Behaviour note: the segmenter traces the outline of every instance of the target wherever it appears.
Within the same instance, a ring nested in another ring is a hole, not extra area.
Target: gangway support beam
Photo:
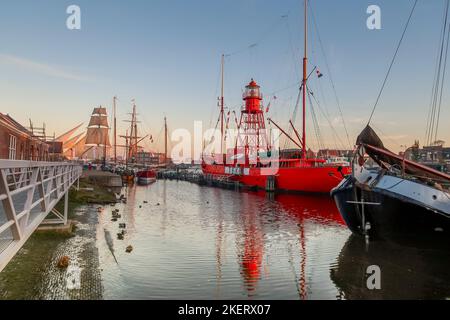
[[[76,183],[81,175],[82,167],[76,163],[64,162],[42,162],[15,160],[0,160],[0,273],[20,249],[35,230],[45,219],[51,211],[57,218],[50,223],[67,224],[68,212],[68,193],[71,186]],[[64,213],[56,211],[55,206],[64,196]]]

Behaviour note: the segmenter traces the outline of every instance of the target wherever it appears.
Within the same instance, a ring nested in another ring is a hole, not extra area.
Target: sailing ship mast
[[[221,61],[221,89],[220,108],[221,130],[221,151],[220,153],[222,156],[223,152],[224,130],[224,54],[222,54]]]
[[[116,112],[116,102],[117,98],[115,95],[113,98],[113,107],[114,119],[113,117],[114,125],[113,133],[114,135],[114,163],[117,164],[117,131]]]
[[[306,93],[307,87],[306,89],[307,75],[307,1],[309,0],[304,0],[304,48],[303,67],[302,94],[303,94],[302,99],[302,110],[303,116],[302,123],[302,158],[306,160]]]
[[[139,148],[139,143],[149,136],[147,134],[143,137],[139,137],[138,134],[137,123],[140,121],[137,121],[136,105],[133,98],[133,110],[131,114],[131,120],[125,120],[125,122],[130,122],[130,134],[128,134],[128,129],[125,136],[119,136],[126,139],[126,155],[127,163],[136,159]]]
[[[164,121],[165,135],[165,140],[164,144],[165,142],[164,161],[165,166],[167,163],[167,139],[168,135],[167,122],[166,117],[164,117]]]

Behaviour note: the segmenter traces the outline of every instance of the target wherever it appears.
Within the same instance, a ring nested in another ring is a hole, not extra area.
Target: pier
[[[0,160],[0,199],[2,204],[0,208],[0,272],[4,268],[38,227],[41,223],[50,224],[67,224],[68,208],[68,190],[80,177],[82,169],[78,164],[62,162],[40,162],[16,160]],[[54,206],[64,197],[64,212],[57,211]]]

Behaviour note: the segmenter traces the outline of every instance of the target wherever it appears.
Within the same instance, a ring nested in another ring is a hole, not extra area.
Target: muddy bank
[[[112,203],[116,202],[116,196],[112,189],[102,187],[83,179],[80,183],[80,191],[71,189],[69,195],[69,219],[75,223],[72,233],[67,234],[50,231],[40,232],[35,232],[8,265],[0,274],[0,299],[103,299],[103,290],[99,266],[98,251],[96,244],[96,228],[98,221],[98,213],[97,209],[101,204]],[[81,286],[75,289],[68,287],[68,279],[75,279],[71,275],[74,271],[78,273]],[[58,260],[65,255],[70,258],[69,268],[61,269],[57,267]],[[57,208],[62,211],[63,203],[58,203]]]

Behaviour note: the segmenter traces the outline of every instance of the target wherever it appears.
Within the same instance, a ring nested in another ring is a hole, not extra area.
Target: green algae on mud
[[[108,204],[117,202],[116,194],[114,192],[112,188],[103,186],[99,184],[96,184],[82,177],[79,184],[80,190],[71,189],[69,193],[69,201],[73,204]]]
[[[46,280],[45,272],[49,265],[54,264],[54,255],[60,245],[74,236],[76,231],[76,224],[71,233],[63,233],[48,230],[36,232],[29,238],[25,244],[2,272],[0,272],[0,300],[33,299],[42,299],[42,285]],[[81,219],[75,215],[76,209],[84,205],[93,204],[97,204],[102,205],[116,202],[116,195],[111,189],[90,183],[84,179],[80,179],[80,190],[70,189],[69,194],[69,205],[68,218],[76,221]],[[64,206],[64,198],[55,207],[58,211],[63,212]]]
[[[0,299],[7,299],[11,300],[20,299],[34,299],[38,298],[39,284],[42,280],[42,274],[46,267],[52,260],[52,256],[54,251],[61,242],[72,236],[48,232],[42,233],[34,233],[7,266],[0,274]]]

